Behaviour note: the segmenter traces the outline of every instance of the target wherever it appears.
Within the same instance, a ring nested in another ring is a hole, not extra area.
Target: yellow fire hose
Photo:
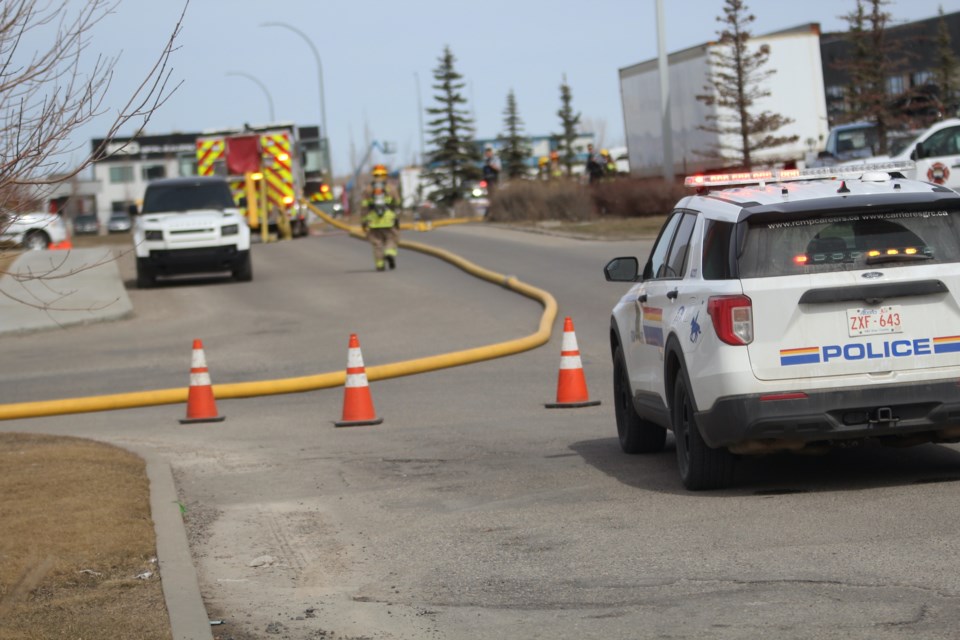
[[[366,367],[367,378],[372,381],[410,375],[473,363],[519,353],[538,347],[549,341],[553,324],[557,314],[557,302],[550,293],[522,282],[513,277],[490,271],[445,250],[414,242],[401,241],[400,246],[440,258],[477,277],[498,284],[541,303],[543,308],[538,330],[534,333],[517,339],[470,349],[388,364]],[[188,387],[179,388],[0,405],[0,420],[5,420],[142,407],[187,402]],[[306,376],[272,380],[212,385],[213,392],[216,399],[240,398],[301,392],[342,386],[345,381],[345,370]],[[309,203],[305,203],[317,215],[331,225],[345,230],[355,237],[363,237],[362,231],[327,215]],[[432,226],[440,226],[439,221]]]

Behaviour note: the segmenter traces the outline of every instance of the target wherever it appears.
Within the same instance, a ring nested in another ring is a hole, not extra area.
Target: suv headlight
[[[163,240],[163,230],[145,230],[145,240],[150,241],[158,241]]]
[[[239,224],[232,224],[230,225],[224,225],[221,230],[221,236],[236,235],[239,229]]]

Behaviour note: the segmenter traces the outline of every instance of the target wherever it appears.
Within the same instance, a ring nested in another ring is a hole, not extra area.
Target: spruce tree
[[[850,79],[849,105],[851,109],[850,120],[866,120],[874,123],[877,127],[878,145],[877,154],[888,153],[887,132],[897,124],[897,116],[893,112],[887,79],[895,75],[901,57],[896,43],[886,37],[886,28],[892,15],[882,10],[889,0],[867,0],[867,11],[862,0],[856,0],[856,10],[842,17],[849,25],[847,39],[853,48],[854,55],[837,66],[846,71]]]
[[[522,135],[523,122],[519,115],[515,95],[512,88],[508,94],[506,107],[503,113],[504,117],[504,132],[499,138],[501,143],[500,156],[503,170],[508,178],[514,179],[525,176],[527,172],[526,161],[530,154],[530,148],[527,138]]]
[[[436,84],[432,85],[437,92],[434,97],[439,106],[426,108],[427,113],[433,118],[427,123],[433,149],[427,154],[430,169],[424,177],[437,188],[429,196],[430,200],[450,208],[463,197],[463,185],[466,181],[476,179],[479,175],[480,153],[473,139],[473,122],[465,105],[466,101],[461,92],[465,85],[460,74],[454,69],[455,58],[448,45],[438,60],[438,66],[433,70]]]
[[[939,96],[942,103],[951,113],[956,106],[958,60],[953,48],[949,28],[944,16],[944,10],[940,5],[936,44],[936,64],[934,75],[939,92]]]
[[[778,130],[794,121],[790,118],[768,111],[756,112],[755,102],[772,94],[763,84],[776,70],[765,68],[769,61],[770,49],[766,44],[752,52],[747,43],[751,37],[749,26],[755,19],[742,0],[725,0],[724,15],[716,18],[724,26],[718,31],[719,41],[710,51],[710,63],[711,71],[704,89],[707,93],[695,97],[708,106],[719,106],[719,112],[707,116],[708,124],[699,126],[701,130],[725,136],[734,134],[740,141],[733,145],[720,142],[698,153],[706,157],[727,158],[733,153],[738,159],[740,165],[747,169],[752,168],[754,152],[798,141],[798,136],[775,136]]]
[[[562,133],[555,136],[558,142],[561,159],[566,168],[566,173],[569,178],[572,174],[572,169],[576,156],[573,146],[577,136],[577,130],[581,117],[581,113],[574,113],[572,106],[572,93],[564,74],[560,87],[561,97],[561,107],[557,114],[561,120]]]

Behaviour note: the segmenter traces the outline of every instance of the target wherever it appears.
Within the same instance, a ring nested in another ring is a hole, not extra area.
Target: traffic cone
[[[342,420],[333,424],[338,427],[373,425],[382,423],[383,419],[376,416],[363,362],[359,341],[356,334],[351,334],[349,341],[348,358],[344,391],[344,400]]]
[[[600,405],[600,400],[590,401],[573,324],[571,317],[566,317],[564,323],[564,330],[562,343],[561,360],[558,379],[557,399],[555,403],[549,403],[544,406],[547,408],[574,408]]]
[[[225,420],[225,416],[218,416],[210,378],[206,363],[201,340],[195,339],[193,343],[192,360],[191,366],[186,418],[180,420],[180,424],[187,424],[209,422],[220,422]]]

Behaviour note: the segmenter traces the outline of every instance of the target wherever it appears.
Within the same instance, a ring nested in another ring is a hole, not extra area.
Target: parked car
[[[130,232],[132,225],[132,221],[128,212],[113,212],[110,217],[107,224],[108,232],[115,233]]]
[[[676,203],[644,266],[633,256],[613,259],[604,270],[608,280],[633,284],[613,309],[610,332],[616,420],[621,449],[630,454],[662,451],[668,429],[673,431],[681,480],[689,490],[721,488],[731,483],[736,457],[794,451],[814,453],[871,441],[897,446],[960,441],[960,337],[957,329],[960,319],[960,194],[942,186],[903,178],[913,162],[888,163],[879,165],[687,177],[686,183],[698,191]]]
[[[47,249],[51,243],[59,243],[65,241],[68,237],[67,228],[60,215],[46,212],[35,212],[18,214],[13,212],[0,212],[0,244],[17,246],[30,250]]]
[[[100,227],[99,217],[95,214],[82,214],[75,217],[73,223],[73,233],[76,235],[95,235],[99,233]]]

